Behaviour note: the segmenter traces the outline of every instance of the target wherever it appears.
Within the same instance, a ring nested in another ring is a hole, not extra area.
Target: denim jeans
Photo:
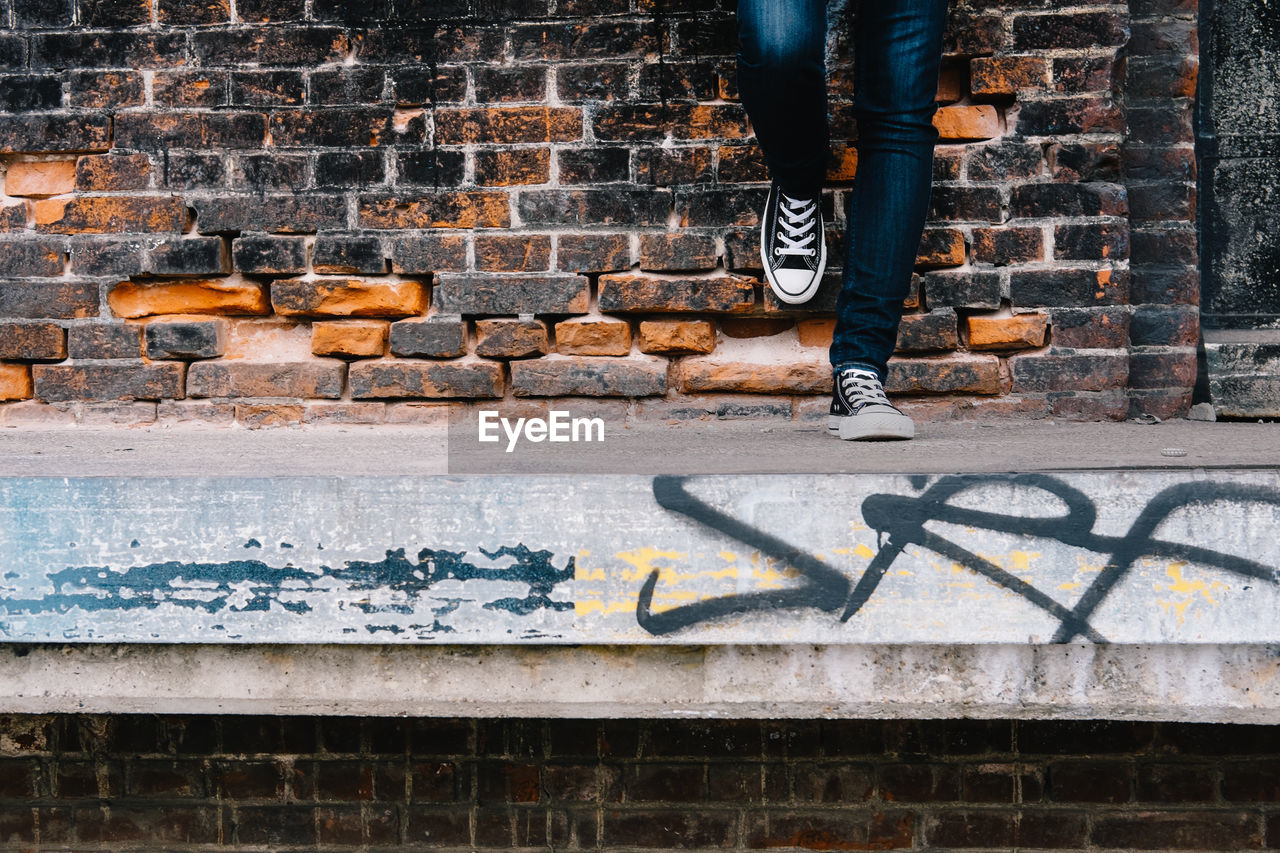
[[[948,0],[854,0],[854,109],[857,122],[857,169],[852,189],[847,195],[847,230],[842,287],[837,302],[837,319],[830,357],[834,370],[852,365],[872,369],[883,379],[894,347],[931,196],[933,153],[938,134],[932,123]],[[822,188],[829,145],[825,72],[826,0],[738,0],[739,48],[737,58],[739,91],[772,177],[791,196],[815,195]]]

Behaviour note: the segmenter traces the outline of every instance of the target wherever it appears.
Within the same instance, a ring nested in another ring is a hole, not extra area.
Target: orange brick
[[[681,321],[642,321],[639,326],[639,349],[646,353],[711,353],[715,347],[715,333],[711,322],[705,320]]]
[[[800,320],[797,324],[797,330],[801,346],[822,347],[831,347],[836,320],[832,318],[810,318]]]
[[[995,107],[988,105],[944,106],[938,110],[933,122],[938,131],[942,140],[976,140],[993,138],[1000,135],[1000,117]]]
[[[108,305],[118,317],[133,318],[162,314],[270,314],[270,305],[263,285],[245,282],[221,280],[180,280],[165,282],[147,282],[123,281],[114,286],[108,294]]]
[[[15,400],[32,398],[33,390],[30,365],[15,363],[0,363],[0,400]]]
[[[829,392],[831,388],[831,367],[826,361],[767,363],[724,361],[715,356],[684,359],[678,367],[678,388],[683,393],[693,393],[719,391],[744,393],[801,394]]]
[[[72,159],[51,161],[17,161],[9,164],[5,181],[5,193],[11,196],[47,196],[70,192],[76,188],[76,161]]]
[[[1007,317],[985,316],[969,316],[965,321],[968,334],[968,346],[972,349],[983,349],[998,350],[1039,347],[1044,345],[1047,323],[1046,314],[1028,313]]]
[[[318,356],[358,357],[375,357],[385,354],[389,322],[371,320],[357,321],[318,321],[312,325],[312,353]]]
[[[624,356],[631,350],[631,332],[629,323],[611,318],[576,317],[556,324],[555,329],[556,350],[562,354],[612,356]]]
[[[422,313],[427,308],[427,294],[422,284],[415,281],[405,281],[344,279],[312,279],[294,278],[274,281],[271,286],[271,302],[277,314],[285,316],[299,316],[404,317]]]
[[[35,202],[35,222],[37,230],[61,233],[156,232],[181,232],[185,226],[187,214],[183,200],[176,196],[81,196],[68,199],[48,199]]]
[[[851,181],[855,178],[858,156],[856,148],[848,144],[838,144],[832,146],[832,154],[826,174],[826,181]]]

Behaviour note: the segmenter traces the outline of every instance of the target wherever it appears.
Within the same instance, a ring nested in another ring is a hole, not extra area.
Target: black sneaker
[[[761,225],[761,260],[769,285],[779,300],[789,304],[801,304],[811,299],[819,287],[825,266],[826,254],[820,195],[803,199],[794,199],[782,192],[775,181],[771,186]]]
[[[849,368],[837,372],[833,378],[833,396],[828,419],[828,432],[845,440],[877,440],[910,439],[914,437],[914,425],[910,418],[890,403],[876,374],[872,371],[855,368]]]

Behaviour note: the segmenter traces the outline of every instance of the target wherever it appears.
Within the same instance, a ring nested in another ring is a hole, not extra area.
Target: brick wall
[[[728,411],[822,416],[837,269],[814,303],[799,310],[773,301],[759,281],[756,228],[766,173],[735,92],[733,0],[357,0],[2,0],[0,40],[0,422],[411,421],[433,404],[457,400],[607,398],[619,415],[665,417]],[[1040,0],[955,0],[941,77],[935,200],[889,386],[924,417],[991,416],[1117,418],[1144,411],[1173,416],[1189,405],[1198,325],[1193,163],[1189,120],[1196,65],[1195,1],[1151,0],[1071,6]],[[835,150],[829,172],[830,240],[843,239],[843,201],[855,171],[848,32],[836,29],[830,67]]]
[[[1276,727],[1109,722],[911,721],[490,721],[323,718],[67,716],[0,718],[0,849],[114,850],[224,846],[335,850],[406,843],[421,847],[566,849],[639,848],[965,849],[986,848],[1242,850],[1280,848],[1280,730]]]

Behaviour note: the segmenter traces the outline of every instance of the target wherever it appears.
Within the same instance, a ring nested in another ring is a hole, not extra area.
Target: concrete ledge
[[[214,713],[524,717],[918,718],[1118,719],[1275,724],[1280,722],[1280,646],[1106,646],[1070,644],[1053,646],[888,646],[524,647],[219,646],[57,645],[0,648],[0,713]]]

